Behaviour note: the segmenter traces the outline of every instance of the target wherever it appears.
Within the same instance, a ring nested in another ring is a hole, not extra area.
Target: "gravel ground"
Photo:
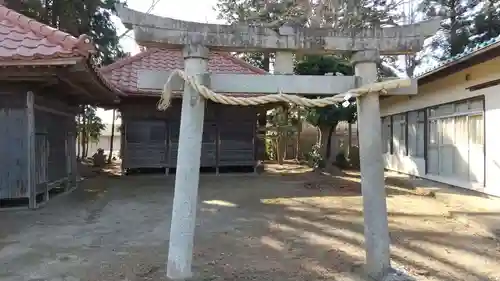
[[[357,280],[364,261],[362,203],[359,186],[355,179],[323,176],[306,172],[305,168],[292,166],[280,171],[274,166],[274,174],[244,175],[202,176],[201,181],[193,270],[197,280],[298,280]],[[101,175],[83,182],[81,187],[72,193],[59,196],[37,211],[14,211],[0,212],[0,281],[6,281],[113,281],[166,280],[164,265],[167,257],[170,218],[173,193],[173,176],[137,176],[115,177]],[[480,228],[452,217],[454,206],[440,202],[433,198],[411,194],[400,189],[388,188],[387,202],[389,207],[393,263],[397,268],[404,269],[419,280],[455,281],[500,280],[500,241]]]

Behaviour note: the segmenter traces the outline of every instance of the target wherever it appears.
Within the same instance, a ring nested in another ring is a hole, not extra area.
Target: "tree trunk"
[[[42,16],[43,20],[43,22],[50,24],[51,5],[51,4],[49,0],[44,0],[44,8],[45,6],[44,16]]]
[[[115,124],[115,114],[116,110],[114,109],[113,108],[112,117],[111,133],[110,142],[110,149],[108,157],[108,163],[111,163],[112,159],[113,147],[114,138]]]
[[[327,137],[326,148],[326,158],[330,163],[331,157],[331,140],[333,133],[335,130],[336,126],[333,126],[329,128]]]
[[[267,154],[266,144],[267,132],[266,128],[267,122],[267,113],[265,110],[261,109],[258,111],[260,112],[258,118],[258,130],[261,137],[257,138],[258,143],[257,150],[258,154],[256,155],[258,156],[256,160],[261,161],[267,160],[269,158]]]
[[[279,165],[283,165],[285,156],[286,144],[287,131],[286,124],[287,126],[286,117],[287,112],[286,109],[282,104],[276,110],[275,122],[276,132],[276,158]]]
[[[88,139],[87,137],[87,141],[85,145],[85,155],[88,156],[89,148],[89,144]]]
[[[283,160],[286,160],[287,159],[288,145],[288,139],[287,137],[283,137],[283,142],[282,140],[283,144],[282,143],[283,147]]]
[[[301,109],[302,108],[298,107],[297,117],[298,121],[297,128],[296,141],[295,158],[297,161],[300,160],[300,147],[301,141],[300,143],[301,136],[302,124],[301,117],[300,112],[301,114]]]
[[[86,135],[87,134],[86,129],[86,107],[84,106],[82,106],[82,122],[81,139],[82,155],[82,159],[85,159],[86,157],[85,151]]]
[[[17,12],[21,12],[22,8],[22,1],[18,0],[6,0],[5,2],[5,6]]]
[[[89,155],[89,148],[91,140],[90,138],[91,132],[91,118],[90,116],[86,116],[86,123],[88,128],[87,128],[86,132],[86,136],[85,137],[86,141],[85,143],[86,147],[85,154],[87,158]],[[87,115],[89,115],[88,113]]]
[[[58,19],[59,9],[58,4],[59,6],[59,1],[57,0],[52,0],[51,12],[51,16],[50,25],[55,28],[60,28],[59,24],[58,23]]]
[[[78,130],[76,136],[78,137],[76,138],[77,144],[77,159],[81,159],[81,135],[79,131]],[[79,113],[77,116],[77,124],[80,129],[81,127],[81,116]]]
[[[270,56],[268,52],[264,52],[263,62],[264,70],[268,72],[269,72],[270,66]]]
[[[323,160],[327,161],[327,139],[329,127],[321,127],[320,130],[320,142],[319,142],[321,147],[320,149],[320,153],[323,159]]]
[[[283,165],[284,163],[284,151],[283,147],[284,139],[281,135],[282,133],[280,132],[276,142],[276,155],[278,162],[279,165]]]
[[[273,150],[274,150],[273,160],[276,160],[279,164],[279,159],[278,155],[280,155],[279,148],[279,136],[276,136],[276,137],[272,139]]]
[[[323,158],[326,164],[327,164],[331,163],[330,159],[331,149],[331,138],[336,129],[336,127],[338,123],[336,123],[332,125],[334,126],[324,127],[320,127],[321,133],[321,149],[320,151]]]
[[[358,125],[356,129],[356,133],[358,144],[359,147],[359,126]]]
[[[352,123],[348,123],[348,141],[345,153],[345,155],[349,160],[350,150],[351,146],[352,148]]]
[[[77,139],[76,137],[77,143],[77,156],[76,154],[77,159],[81,159],[81,135],[80,137],[78,133],[77,135]]]
[[[286,129],[284,129],[282,137],[283,155],[283,160],[286,160],[287,158],[289,134],[288,135],[289,129],[288,130],[289,120],[289,106],[285,106],[284,108],[283,106],[283,111]]]

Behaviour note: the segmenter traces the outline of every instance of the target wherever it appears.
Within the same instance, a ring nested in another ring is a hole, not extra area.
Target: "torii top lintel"
[[[230,52],[235,51],[260,51],[264,50],[275,51],[285,51],[298,52],[304,54],[315,54],[341,52],[352,52],[370,49],[375,49],[384,55],[392,55],[414,53],[420,51],[425,39],[435,34],[439,28],[441,20],[438,18],[414,24],[395,27],[336,31],[332,28],[309,28],[285,26],[280,27],[277,32],[270,28],[259,26],[237,25],[225,25],[190,22],[152,15],[130,9],[122,5],[116,5],[117,12],[124,25],[129,28],[133,28],[136,41],[142,46],[167,47],[180,47],[188,44],[201,43],[211,49]]]

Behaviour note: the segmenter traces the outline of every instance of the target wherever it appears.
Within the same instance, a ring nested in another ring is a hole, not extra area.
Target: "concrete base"
[[[406,273],[396,270],[395,271],[395,272],[389,274],[381,280],[379,281],[417,281],[417,279],[406,274]],[[344,273],[335,280],[342,281],[378,281],[380,280],[375,280],[368,277],[363,277],[356,274],[352,274]],[[167,278],[167,280],[172,281],[202,281],[203,279],[199,277],[190,277],[192,278],[182,279],[177,279]]]
[[[167,277],[166,280],[171,281],[203,281],[203,278],[199,277],[192,277],[181,279],[175,279]]]
[[[388,274],[381,278],[374,278],[369,275],[369,268],[366,268],[366,265],[362,264],[358,264],[353,269],[351,273],[347,274],[348,273],[343,273],[341,278],[334,280],[343,281],[417,281],[417,279],[409,275],[405,270],[401,269],[394,268],[390,268]]]
[[[417,279],[407,274],[406,271],[393,268],[392,268],[390,273],[381,280],[382,281],[416,281]]]
[[[391,274],[387,276],[382,280],[385,281],[415,281],[418,280],[410,276],[406,275],[401,275]]]

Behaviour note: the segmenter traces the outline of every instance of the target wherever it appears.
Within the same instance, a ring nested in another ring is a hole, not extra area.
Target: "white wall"
[[[109,153],[110,145],[110,141],[111,137],[109,136],[100,136],[99,141],[96,143],[91,142],[89,145],[88,154],[89,157],[92,157],[93,154],[96,153],[99,148],[103,149],[106,155]],[[121,140],[120,135],[115,135],[113,139],[113,154],[119,157],[119,153],[121,145]],[[76,147],[77,152],[78,151],[78,147]],[[76,145],[78,146],[78,141]]]
[[[102,148],[106,155],[109,151],[110,147],[111,132],[112,124],[110,123],[104,123],[104,128],[101,132],[101,136],[97,142],[92,142],[89,144],[88,155],[90,157],[95,153],[96,153],[99,148]],[[121,145],[121,131],[120,133],[121,120],[119,123],[118,120],[115,124],[114,130],[113,153],[118,157]],[[105,111],[102,110],[100,111],[111,114],[111,110]],[[78,139],[76,144],[76,148],[78,152]]]
[[[97,149],[101,148],[104,150],[105,154],[109,153],[111,138],[110,136],[102,136],[99,138],[99,142],[95,143],[91,143],[89,147],[89,156],[93,156],[92,155],[97,152]],[[113,154],[118,155],[120,148],[120,135],[116,136],[114,136],[113,141]]]
[[[495,86],[475,91],[468,91],[468,87],[500,78],[500,59],[497,58],[446,77],[419,87],[418,95],[410,97],[395,96],[381,101],[381,117],[419,109],[431,106],[484,95],[485,101],[485,112],[484,116],[485,128],[485,181],[484,185],[467,182],[463,182],[452,179],[429,175],[425,175],[425,159],[400,155],[384,155],[387,169],[393,170],[434,180],[461,187],[476,189],[491,194],[500,196],[500,131],[499,127],[500,119],[500,85]]]

